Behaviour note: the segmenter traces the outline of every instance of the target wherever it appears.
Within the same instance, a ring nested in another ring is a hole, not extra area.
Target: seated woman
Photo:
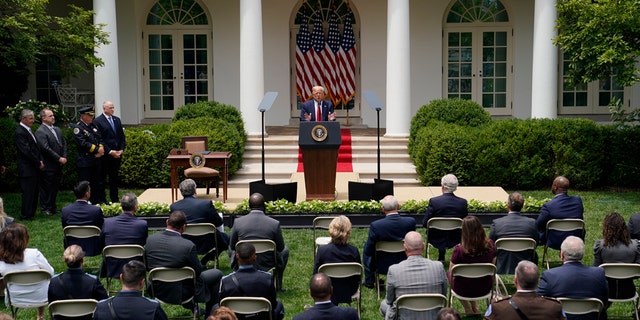
[[[86,273],[82,269],[84,261],[84,251],[79,245],[71,245],[64,250],[63,258],[68,268],[67,271],[53,277],[50,282],[48,290],[48,299],[49,303],[59,300],[74,299],[94,299],[99,301],[108,298],[107,292],[97,277]],[[85,319],[92,319],[91,315]],[[58,317],[53,319],[62,319]]]
[[[604,263],[640,263],[640,249],[638,240],[631,239],[628,229],[622,216],[614,211],[605,216],[602,225],[602,229],[603,239],[596,240],[594,244],[594,260],[593,265],[598,266]],[[609,297],[622,299],[633,297],[636,289],[633,280],[618,280],[607,278],[609,287]]]
[[[18,223],[14,223],[7,226],[0,231],[0,274],[4,275],[9,272],[17,271],[36,270],[40,269],[45,270],[53,275],[54,270],[47,260],[38,249],[32,248],[27,248],[29,241],[29,234],[27,228],[23,225]],[[22,304],[47,304],[47,293],[48,281],[35,286],[27,286],[15,285],[10,287],[11,298],[14,303],[18,302]],[[38,320],[44,319],[44,306],[38,308]],[[5,305],[8,305],[8,296],[5,296]]]
[[[452,268],[457,264],[490,263],[495,264],[496,256],[496,249],[493,241],[487,237],[484,229],[479,219],[475,216],[468,216],[463,219],[461,234],[461,244],[455,245],[450,264],[448,275],[452,290],[463,296],[472,297],[481,296],[487,293],[491,289],[494,279],[489,276],[478,278],[452,278],[450,275]],[[460,301],[467,315],[476,315],[480,313],[476,302]]]
[[[318,248],[315,261],[313,274],[317,273],[319,268],[322,264],[329,263],[355,262],[361,263],[360,255],[357,247],[348,244],[351,231],[351,223],[348,217],[342,215],[333,219],[329,225],[329,233],[331,238],[331,242]],[[337,279],[332,279],[333,289],[333,293],[331,300],[334,304],[343,303],[351,303],[352,297],[359,285],[360,277],[354,276],[349,278]]]

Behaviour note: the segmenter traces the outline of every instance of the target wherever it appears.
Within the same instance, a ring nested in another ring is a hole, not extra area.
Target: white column
[[[410,122],[410,97],[411,93],[410,74],[410,34],[409,11],[409,0],[387,0],[388,6],[387,28],[386,95],[386,137],[407,137],[409,134]]]
[[[557,34],[555,28],[555,21],[557,17],[556,5],[556,0],[535,0],[534,19],[533,51],[532,72],[532,85],[531,118],[557,118],[558,72],[558,51],[557,47],[553,45],[553,40]]]
[[[120,116],[121,112],[120,93],[120,83],[119,70],[118,49],[116,5],[115,0],[93,0],[93,10],[95,11],[94,24],[104,24],[105,26],[103,30],[109,34],[108,38],[111,44],[99,46],[96,50],[96,55],[102,59],[104,66],[96,68],[94,74],[96,116],[102,113],[102,103],[106,100],[112,101],[116,107],[115,110],[115,115]]]
[[[245,121],[245,129],[249,135],[259,135],[262,133],[261,122],[261,115],[257,108],[263,97],[264,93],[264,73],[262,17],[261,0],[240,0],[240,110]]]

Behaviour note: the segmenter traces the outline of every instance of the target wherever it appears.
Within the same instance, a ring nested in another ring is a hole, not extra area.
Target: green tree
[[[558,14],[557,27],[559,34],[554,41],[569,58],[568,74],[574,84],[583,83],[605,78],[615,72],[616,77],[621,85],[628,86],[633,84],[640,80],[637,62],[640,55],[640,6],[640,0],[559,0],[557,4]]]
[[[0,69],[6,82],[10,86],[0,86],[0,108],[17,103],[17,99],[27,88],[27,78],[29,74],[29,66],[39,61],[42,57],[53,56],[59,59],[62,76],[73,76],[83,72],[91,71],[94,67],[103,65],[102,60],[95,56],[95,50],[98,46],[109,43],[107,33],[103,31],[103,25],[93,25],[93,12],[70,4],[68,16],[62,17],[49,15],[47,11],[49,0],[0,0]]]

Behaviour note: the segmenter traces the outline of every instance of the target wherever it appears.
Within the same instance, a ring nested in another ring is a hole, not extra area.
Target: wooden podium
[[[340,123],[335,121],[319,122],[313,122],[301,121],[299,131],[299,146],[302,151],[306,193],[306,201],[315,200],[330,201],[335,200],[335,187],[338,150],[341,144],[341,140]]]

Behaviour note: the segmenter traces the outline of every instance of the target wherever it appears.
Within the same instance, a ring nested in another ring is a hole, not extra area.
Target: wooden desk
[[[211,153],[204,155],[206,160],[205,165],[209,167],[219,167],[223,170],[221,171],[223,186],[223,202],[226,202],[228,196],[227,192],[228,170],[228,160],[232,156],[232,152],[211,152]],[[172,202],[177,201],[178,191],[178,167],[190,167],[189,163],[190,155],[170,155],[166,157],[170,161],[171,171],[171,184]]]

